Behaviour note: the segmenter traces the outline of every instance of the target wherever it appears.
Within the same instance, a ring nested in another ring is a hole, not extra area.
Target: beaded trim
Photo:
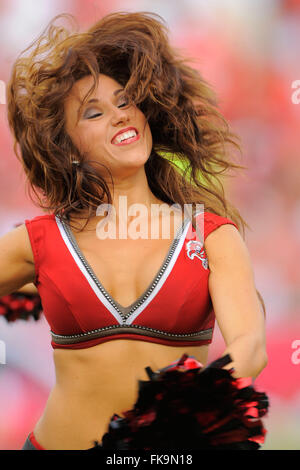
[[[104,288],[81,251],[73,234],[68,225],[62,218],[58,217],[71,244],[77,255],[80,259],[86,270],[108,302],[110,303],[119,314],[124,322],[131,316],[138,307],[144,303],[144,302],[150,295],[155,288],[170,262],[183,234],[185,228],[188,221],[186,218],[178,229],[170,248],[160,269],[150,286],[144,293],[142,298],[140,298],[132,304],[133,306],[127,314],[120,310],[119,306]]]
[[[168,339],[178,341],[187,341],[194,342],[204,340],[212,340],[213,328],[191,333],[171,333],[140,325],[122,324],[117,325],[112,325],[93,330],[83,333],[72,335],[60,335],[50,331],[53,341],[57,344],[68,344],[79,343],[87,340],[120,334],[132,334],[141,335],[163,339]],[[57,217],[64,229],[65,233],[73,248],[89,275],[93,280],[103,295],[120,315],[124,323],[141,304],[149,297],[164,273],[170,262],[186,228],[187,218],[183,221],[176,234],[163,263],[158,273],[149,287],[144,293],[143,297],[134,302],[132,307],[126,315],[121,311],[117,304],[104,288],[97,277],[81,251],[74,236],[67,223],[61,217]]]
[[[212,339],[213,328],[191,333],[171,333],[139,325],[128,325],[124,326],[120,325],[112,325],[87,332],[73,335],[59,335],[51,331],[52,340],[57,344],[68,344],[79,343],[84,341],[116,334],[130,334],[145,335],[151,337],[157,337],[155,338],[183,341],[189,340],[190,341],[208,340]]]

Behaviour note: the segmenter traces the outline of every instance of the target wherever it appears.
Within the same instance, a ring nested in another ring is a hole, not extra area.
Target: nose
[[[116,126],[120,124],[121,123],[126,122],[130,119],[128,110],[120,108],[115,108],[113,111],[112,117],[111,121],[113,126]]]

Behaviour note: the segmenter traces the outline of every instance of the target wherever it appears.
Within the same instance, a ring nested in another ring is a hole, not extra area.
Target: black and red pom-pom
[[[184,354],[179,360],[156,372],[152,371],[150,367],[146,368],[150,381],[139,381],[139,389],[138,398],[133,409],[123,412],[123,418],[116,414],[112,416],[108,430],[103,436],[101,449],[138,450],[220,450],[224,449],[257,450],[264,441],[266,432],[261,419],[267,412],[269,404],[267,394],[254,390],[251,378],[235,379],[232,375],[233,370],[222,369],[223,366],[231,362],[230,356],[226,355],[205,367],[191,356]],[[97,450],[97,440],[93,450]]]
[[[40,297],[38,294],[32,294],[26,293],[16,292],[14,293],[0,297],[0,317],[2,316],[9,322],[13,322],[19,319],[23,320],[27,320],[32,317],[36,322],[40,317],[43,309]]]

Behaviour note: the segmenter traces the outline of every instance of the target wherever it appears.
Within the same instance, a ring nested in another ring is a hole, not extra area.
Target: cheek
[[[98,148],[102,148],[105,142],[105,136],[103,132],[97,128],[90,125],[88,126],[83,126],[79,128],[74,132],[73,136],[73,140],[78,149],[82,152],[87,153],[94,152]]]

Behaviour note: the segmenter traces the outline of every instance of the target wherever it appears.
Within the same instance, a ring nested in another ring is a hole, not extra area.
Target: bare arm
[[[22,287],[18,289],[15,291],[13,292],[23,293],[25,294],[38,295],[39,293],[37,289],[33,283],[30,283],[26,284]]]
[[[205,249],[208,259],[210,271],[209,280],[209,289],[217,321],[227,347],[224,352],[232,357],[233,362],[223,368],[229,369],[234,366],[234,377],[256,377],[267,364],[267,358],[265,342],[265,324],[263,314],[256,291],[252,266],[247,246],[237,229],[228,223],[219,227],[208,235],[205,244]]]
[[[26,289],[31,288],[31,285],[35,278],[35,269],[33,255],[27,230],[25,224],[22,224],[0,238],[0,297],[13,293],[25,287]],[[32,286],[36,289],[33,283]]]

